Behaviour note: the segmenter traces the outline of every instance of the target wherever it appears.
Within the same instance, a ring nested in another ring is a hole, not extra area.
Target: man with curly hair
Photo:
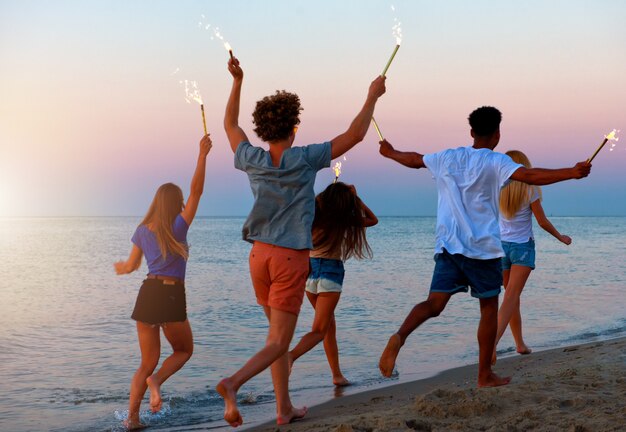
[[[237,390],[246,382],[270,366],[276,399],[278,424],[285,424],[306,414],[306,408],[297,408],[292,405],[288,390],[289,369],[287,353],[303,299],[309,268],[309,251],[312,247],[311,231],[315,208],[314,184],[317,171],[330,166],[331,160],[342,155],[364,139],[378,98],[385,93],[385,78],[379,76],[371,83],[365,103],[346,131],[328,142],[298,147],[293,147],[301,109],[299,97],[292,93],[280,91],[257,102],[253,115],[256,134],[269,145],[269,150],[252,145],[238,123],[243,72],[237,59],[231,59],[227,66],[234,80],[225,113],[224,126],[235,157],[235,167],[247,173],[254,198],[253,207],[243,227],[243,239],[253,243],[249,258],[250,272],[257,301],[263,307],[269,323],[269,331],[265,346],[248,360],[246,364],[233,375],[220,381],[216,388],[225,401],[224,419],[235,428],[243,423],[236,401]]]

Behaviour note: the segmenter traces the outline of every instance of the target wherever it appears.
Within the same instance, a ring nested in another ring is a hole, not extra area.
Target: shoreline
[[[291,424],[278,427],[273,420],[245,428],[246,431],[267,432],[279,430],[284,432],[325,431],[335,432],[437,430],[567,430],[579,432],[603,430],[623,430],[626,415],[626,337],[550,349],[501,359],[493,369],[502,376],[513,376],[512,382],[505,387],[476,389],[477,363],[447,370],[429,378],[394,384],[332,399],[310,408],[305,418]]]

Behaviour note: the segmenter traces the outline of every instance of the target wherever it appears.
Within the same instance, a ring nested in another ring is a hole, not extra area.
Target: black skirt
[[[185,287],[184,283],[168,281],[157,279],[145,279],[139,291],[131,318],[137,321],[149,324],[160,324],[170,322],[183,322],[187,319]]]

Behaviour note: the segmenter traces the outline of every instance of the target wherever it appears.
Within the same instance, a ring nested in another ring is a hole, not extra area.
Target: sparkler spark
[[[207,130],[206,123],[203,100],[201,95],[196,81],[191,81],[184,79],[186,80],[180,80],[179,83],[184,86],[185,95],[185,99],[187,103],[191,103],[193,101],[197,102],[200,106],[201,112],[204,131],[205,135],[207,134]],[[178,72],[178,69],[174,72]]]
[[[613,151],[615,144],[619,139],[616,135],[620,130],[613,129],[609,134],[605,135],[605,137],[603,141],[594,153],[594,154],[586,161],[590,163],[604,146],[608,141],[609,141],[613,142],[611,144],[610,151]]]
[[[232,59],[233,54],[232,52],[232,48],[228,42],[224,38],[220,31],[219,27],[212,26],[208,23],[204,25],[205,16],[201,15],[202,19],[199,24],[200,28],[204,27],[205,30],[210,30],[212,33],[210,39],[213,40],[217,39],[223,43],[224,47],[229,53]]]

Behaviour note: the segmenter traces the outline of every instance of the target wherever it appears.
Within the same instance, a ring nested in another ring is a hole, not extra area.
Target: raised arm
[[[208,134],[201,139],[199,147],[199,153],[196,168],[191,183],[189,196],[181,215],[188,225],[191,225],[197,211],[200,199],[204,189],[206,165],[206,158],[212,146],[212,142]]]
[[[546,185],[572,179],[580,179],[588,176],[591,169],[591,164],[587,162],[579,162],[574,167],[558,169],[530,168],[521,167],[514,172],[510,179],[534,185]]]
[[[386,77],[378,76],[370,85],[366,100],[361,110],[354,119],[347,130],[332,140],[331,141],[331,157],[334,159],[344,154],[357,144],[363,140],[369,127],[376,103],[379,97],[383,95],[386,91],[385,84]]]
[[[356,198],[357,201],[361,208],[363,216],[363,223],[365,227],[375,226],[378,222],[378,219],[374,213],[369,208],[361,199],[357,194],[356,189],[354,185],[349,185],[349,187]]]
[[[386,140],[382,140],[384,141],[380,141],[380,146],[379,150],[380,154],[387,158],[389,158],[403,165],[408,167],[417,169],[426,167],[423,161],[423,155],[416,152],[402,152],[394,149],[394,147]]]
[[[562,235],[552,224],[545,215],[539,198],[530,204],[531,210],[540,227],[552,235],[557,239],[568,246],[572,241],[570,237],[566,235]]]
[[[238,120],[240,108],[240,98],[243,79],[243,71],[240,66],[237,57],[229,60],[228,65],[228,69],[233,77],[233,83],[230,95],[227,103],[224,120],[224,126],[232,151],[235,152],[239,144],[243,141],[249,141],[245,133],[239,125]]]
[[[130,273],[136,270],[140,267],[143,254],[142,250],[136,245],[133,245],[129,257],[126,261],[120,261],[113,264],[117,275],[121,275]]]

